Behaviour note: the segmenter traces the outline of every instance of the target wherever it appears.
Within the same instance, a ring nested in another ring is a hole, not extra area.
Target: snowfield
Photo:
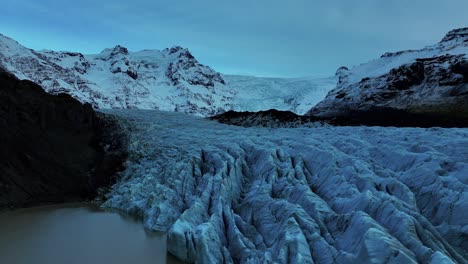
[[[143,217],[146,228],[168,232],[168,250],[183,261],[201,263],[466,263],[468,230],[468,129],[352,127],[287,128],[245,128],[225,125],[196,117],[178,113],[142,110],[108,110],[128,123],[130,137],[130,158],[120,180],[111,190],[103,206]]]

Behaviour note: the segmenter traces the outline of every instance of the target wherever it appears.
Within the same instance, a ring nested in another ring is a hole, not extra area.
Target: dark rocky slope
[[[229,111],[209,118],[212,120],[215,120],[221,123],[232,125],[247,127],[297,127],[302,126],[316,122],[321,121],[317,118],[306,116],[301,116],[289,111],[280,111],[275,109],[271,109],[266,111],[252,112],[245,112]]]
[[[120,169],[126,157],[124,149],[125,140],[124,136],[117,133],[117,123],[109,117],[95,113],[90,104],[84,105],[66,94],[61,94],[54,96],[47,93],[39,86],[31,81],[19,80],[15,76],[0,69],[0,146],[0,208],[30,206],[44,203],[78,201],[91,198],[96,194],[96,188],[110,184],[116,171]]]
[[[337,126],[359,126],[363,125],[372,126],[414,127],[420,127],[424,128],[433,127],[468,127],[468,118],[464,118],[461,113],[455,112],[451,115],[443,112],[430,114],[426,113],[412,113],[406,110],[387,108],[376,108],[365,111],[351,110],[342,115],[332,116],[327,117],[310,115],[308,116],[301,116],[288,111],[280,111],[272,109],[266,111],[252,112],[243,112],[229,111],[209,118],[225,124],[247,127],[269,127],[273,128],[286,127],[299,127],[303,126],[312,127],[326,124]]]

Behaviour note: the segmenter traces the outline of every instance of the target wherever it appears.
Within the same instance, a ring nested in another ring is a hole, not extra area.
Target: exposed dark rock
[[[132,68],[128,68],[130,69],[127,69],[126,74],[130,77],[135,80],[138,78],[138,74],[137,71]]]
[[[123,70],[119,67],[117,67],[111,70],[113,71],[110,71],[114,74],[121,73],[122,71]]]
[[[88,103],[84,105],[67,94],[52,95],[47,93],[38,85],[30,81],[19,80],[13,75],[0,70],[0,143],[2,147],[0,151],[0,208],[30,206],[45,203],[76,201],[92,198],[96,194],[96,190],[111,183],[116,172],[122,168],[123,162],[126,158],[125,135],[119,134],[118,123],[106,116],[96,113]]]
[[[87,71],[91,66],[89,62],[85,61],[84,61],[80,63],[75,63],[74,69],[79,73],[81,74],[85,74]]]
[[[115,183],[117,173],[125,168],[123,164],[127,158],[128,136],[126,132],[128,129],[122,122],[122,121],[113,116],[97,112],[96,126],[96,137],[98,146],[101,151],[100,159],[91,176],[90,181],[92,189],[100,188],[109,186]]]
[[[336,73],[337,74],[341,71],[349,71],[349,68],[345,66],[340,66],[342,67],[339,67]]]
[[[179,80],[176,75],[177,70],[174,66],[174,63],[171,62],[168,67],[167,71],[166,72],[166,76],[170,79],[172,84],[174,85],[178,85],[180,83]]]
[[[129,54],[128,49],[122,46],[118,45],[116,46],[115,46],[110,55],[111,57],[119,54],[127,55]]]
[[[346,95],[346,93],[345,92],[341,92],[337,94],[335,98],[340,99],[345,97]]]
[[[318,119],[330,125],[349,126],[358,126],[362,125],[371,126],[382,126],[405,127],[421,127],[425,128],[430,127],[468,127],[468,118],[465,114],[454,111],[448,113],[440,111],[440,114],[419,113],[415,113],[405,110],[390,108],[377,108],[364,111],[350,111],[345,115],[325,118],[321,117],[315,117]],[[437,112],[435,108],[433,112]]]
[[[442,39],[441,43],[451,41],[456,39],[460,39],[465,40],[468,38],[468,28],[458,28],[460,29],[455,29],[448,32],[446,36]]]
[[[459,96],[463,96],[467,97],[468,95],[468,85],[464,84],[466,85],[459,85],[452,87],[449,91],[449,96],[457,97]],[[467,99],[468,101],[468,98]]]
[[[403,54],[415,51],[416,50],[403,50],[405,51],[391,52],[387,52],[382,55],[381,58],[386,58],[398,56]]]
[[[463,81],[464,83],[468,83],[468,60],[464,59],[463,59],[451,65],[450,69],[455,73],[459,74],[463,76]]]
[[[83,57],[83,54],[76,52],[64,52],[65,55],[71,56],[73,57],[78,56]]]
[[[320,122],[322,120],[319,118],[305,116],[301,116],[289,111],[280,111],[275,109],[271,109],[266,111],[252,112],[243,112],[229,111],[212,117],[209,119],[216,120],[221,123],[239,126],[248,127],[295,127],[302,126],[309,123],[311,124],[316,122]]]
[[[174,46],[173,48],[172,46],[169,50],[169,54],[173,54],[179,52],[181,50],[183,50],[183,47],[179,46]]]
[[[349,69],[347,67],[343,66],[342,66],[336,71],[335,75],[338,79],[338,84],[343,83],[347,80],[349,73]]]
[[[270,127],[274,128],[285,127],[314,126],[326,124],[336,126],[359,126],[364,125],[368,126],[417,127],[468,127],[468,114],[458,111],[456,105],[450,112],[445,112],[441,110],[439,114],[413,113],[405,110],[390,108],[374,108],[367,111],[350,111],[345,114],[331,117],[315,116],[300,116],[288,111],[280,111],[273,109],[257,112],[243,112],[229,111],[209,118],[215,120],[221,123],[245,127]],[[432,109],[434,113],[439,109]]]
[[[183,52],[182,51],[179,55],[179,58],[186,58],[190,60],[191,60],[195,59],[193,55],[187,50]]]
[[[201,64],[187,51],[180,54],[178,61],[173,63],[171,62],[166,72],[166,76],[171,80],[172,85],[176,86],[180,84],[182,80],[183,80],[192,85],[200,85],[209,88],[214,87],[215,83],[226,84],[222,76],[218,73],[214,71],[207,71],[200,68]],[[194,73],[191,72],[191,69],[195,69]]]
[[[387,79],[388,87],[389,89],[406,90],[414,85],[420,85],[424,79],[424,64],[419,61],[409,65],[404,65],[400,67],[391,70]]]

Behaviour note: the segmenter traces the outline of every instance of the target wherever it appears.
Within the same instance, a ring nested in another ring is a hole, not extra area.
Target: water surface
[[[115,264],[134,264],[181,263],[166,253],[166,238],[164,234],[146,231],[140,222],[131,217],[121,215],[116,213],[99,210],[88,205],[75,205],[48,206],[32,208],[0,213],[0,263],[31,264],[41,263],[54,264],[110,263]]]

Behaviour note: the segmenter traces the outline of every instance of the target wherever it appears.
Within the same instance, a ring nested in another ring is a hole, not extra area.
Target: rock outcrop
[[[84,105],[67,94],[49,95],[38,85],[30,81],[18,79],[13,75],[0,69],[0,208],[30,206],[45,203],[76,201],[92,198],[99,187],[107,186],[114,182],[113,175],[122,168],[122,164],[126,157],[125,137],[115,129],[118,124],[114,119],[95,112],[89,104]]]
[[[209,118],[215,120],[221,123],[245,127],[264,127],[277,128],[310,127],[314,127],[323,124],[319,118],[305,116],[301,116],[289,111],[280,111],[272,109],[266,111],[252,112],[243,112],[229,111]]]
[[[326,125],[339,126],[360,126],[364,125],[369,126],[396,127],[420,127],[424,128],[435,127],[468,127],[468,120],[463,118],[454,118],[450,115],[444,115],[444,113],[412,113],[406,110],[397,109],[385,107],[372,107],[365,110],[348,110],[346,114],[334,116],[312,116],[314,115],[304,116],[298,115],[289,111],[280,111],[273,109],[267,111],[249,112],[245,112],[229,111],[209,118],[215,120],[221,123],[245,127],[259,127],[282,128],[305,127],[314,127]]]
[[[356,66],[349,70],[345,67],[340,68],[337,72],[338,83],[336,88],[330,91],[325,99],[310,110],[307,115],[330,118],[351,119],[350,123],[356,122],[360,117],[364,121],[360,122],[366,124],[364,115],[374,115],[377,110],[381,115],[381,125],[390,122],[397,123],[398,119],[408,120],[409,123],[412,117],[414,125],[418,126],[418,118],[423,120],[422,127],[428,124],[446,126],[468,126],[468,27],[451,31],[440,43],[420,50],[411,50],[385,54],[380,58],[365,64]],[[392,115],[386,116],[386,111]]]

